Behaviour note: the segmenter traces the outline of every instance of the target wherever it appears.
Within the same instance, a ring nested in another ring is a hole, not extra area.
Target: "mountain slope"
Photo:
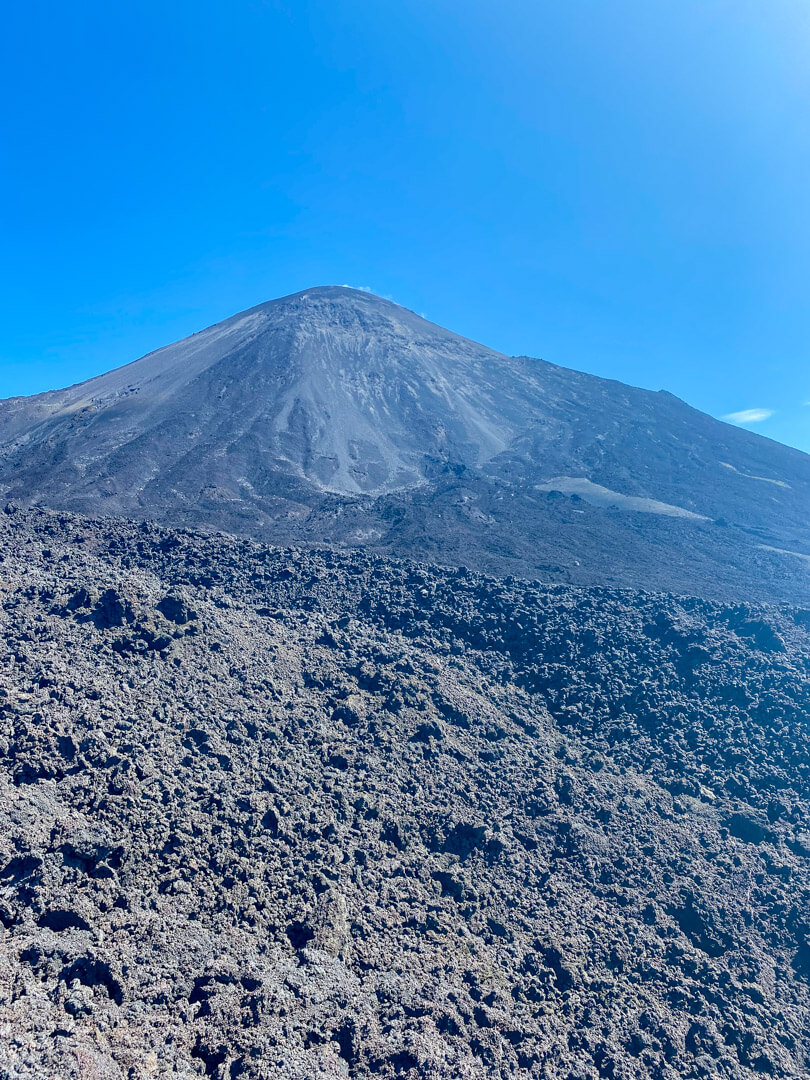
[[[524,357],[508,357],[459,337],[388,301],[350,289],[326,286],[263,304],[115,371],[69,389],[0,402],[0,485],[8,498],[90,513],[122,514],[196,527],[223,529],[273,540],[348,544],[557,579],[801,598],[810,584],[807,510],[810,505],[810,457],[703,415],[669,394],[640,390]]]
[[[523,425],[532,387],[512,360],[449,333],[388,302],[352,290],[324,288],[259,306],[121,369],[67,390],[7,403],[1,430],[4,444],[13,439],[29,454],[55,442],[75,451],[83,470],[63,482],[91,492],[98,477],[110,477],[123,464],[140,497],[148,500],[151,488],[162,489],[164,474],[198,467],[208,457],[227,453],[235,462],[245,453],[260,455],[264,469],[279,470],[314,487],[344,493],[383,492],[418,483],[425,452],[474,465],[503,451]],[[121,506],[133,500],[134,492],[122,482],[112,497]]]

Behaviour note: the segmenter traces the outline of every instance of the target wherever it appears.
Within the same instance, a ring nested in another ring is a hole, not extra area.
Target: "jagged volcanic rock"
[[[497,1080],[663,1080],[805,1078],[810,1070],[810,763],[809,748],[810,611],[521,582],[350,553],[294,551],[135,524],[18,510],[0,515],[0,1073],[11,1080],[134,1080],[169,1077],[263,1080]]]

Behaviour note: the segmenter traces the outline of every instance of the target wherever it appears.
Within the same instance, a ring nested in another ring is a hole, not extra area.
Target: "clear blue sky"
[[[754,429],[810,450],[810,8],[806,0],[410,0],[170,0],[38,2],[10,4],[4,13],[0,63],[4,109],[0,170],[3,221],[0,296],[0,396],[64,385],[125,362],[257,302],[319,283],[366,285],[451,328],[509,353],[525,353],[652,388],[664,387],[717,416],[744,410],[773,410]]]

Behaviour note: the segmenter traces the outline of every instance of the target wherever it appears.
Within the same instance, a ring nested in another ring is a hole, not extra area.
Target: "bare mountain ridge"
[[[810,456],[705,416],[666,392],[648,392],[525,357],[508,357],[436,326],[390,301],[343,287],[323,287],[262,304],[117,370],[68,389],[0,402],[0,483],[7,498],[93,514],[114,514],[241,533],[276,541],[360,545],[385,552],[586,584],[611,583],[696,592],[754,593],[800,600],[810,589],[806,519],[810,498]]]

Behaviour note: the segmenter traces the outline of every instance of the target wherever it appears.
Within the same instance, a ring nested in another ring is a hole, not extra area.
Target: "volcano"
[[[259,305],[123,367],[70,388],[0,402],[0,487],[7,500],[88,514],[155,520],[176,527],[224,531],[287,544],[361,546],[377,552],[553,581],[660,588],[697,594],[803,600],[810,598],[810,456],[702,414],[665,391],[650,392],[527,357],[510,357],[450,332],[387,300],[351,288],[318,287]]]

